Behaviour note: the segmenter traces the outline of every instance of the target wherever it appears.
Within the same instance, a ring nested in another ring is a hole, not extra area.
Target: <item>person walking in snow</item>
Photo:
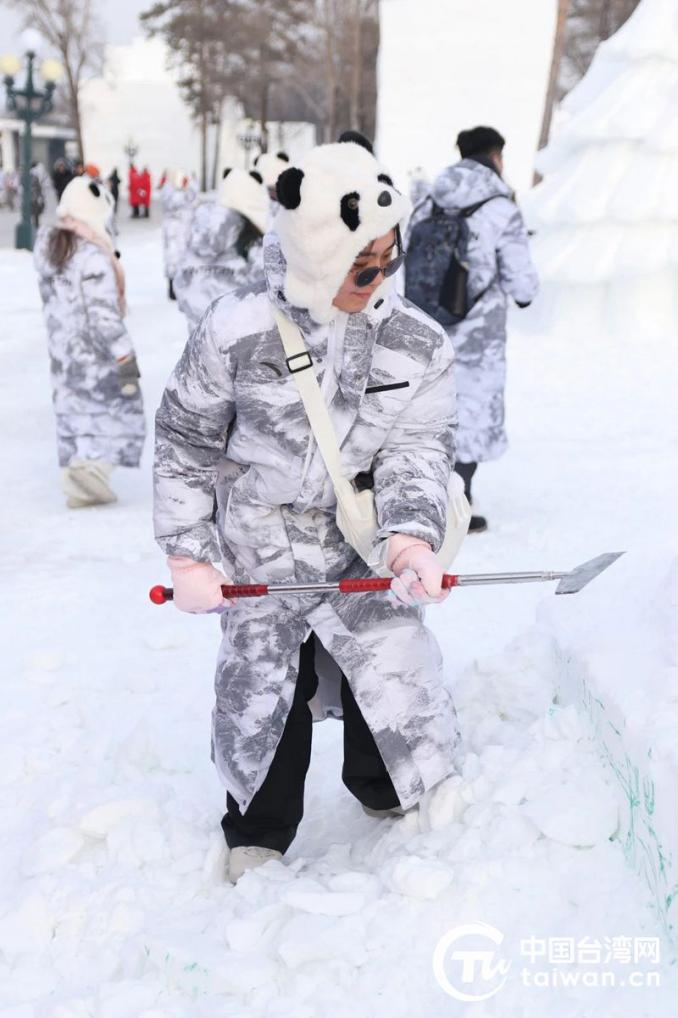
[[[52,180],[57,200],[60,200],[63,191],[74,175],[72,170],[64,158],[59,158],[54,164],[52,176]]]
[[[254,288],[263,284],[262,239],[269,217],[269,200],[260,173],[235,168],[224,170],[216,200],[197,205],[189,227],[183,251],[173,278],[173,284],[179,308],[188,321],[189,332],[193,330],[211,302],[221,295],[239,287]]]
[[[169,561],[176,607],[187,612],[221,612],[223,635],[217,666],[212,732],[213,759],[229,794],[222,826],[230,850],[228,875],[233,882],[247,869],[283,855],[291,843],[303,814],[304,782],[310,759],[312,721],[332,708],[344,716],[343,782],[371,816],[400,815],[457,768],[459,734],[451,695],[443,680],[440,648],[423,622],[422,604],[442,600],[442,567],[435,554],[443,539],[454,451],[455,407],[452,343],[440,325],[396,294],[393,275],[402,263],[400,227],[409,205],[369,149],[353,142],[318,146],[278,178],[279,213],[265,243],[266,292],[227,295],[212,303],[194,331],[169,381],[156,417],[155,534]],[[294,376],[297,370],[314,370],[339,443],[345,475],[373,485],[379,524],[367,565],[343,536],[336,522],[336,494],[307,419]],[[289,594],[225,602],[220,585],[227,582],[319,582],[371,575],[374,568],[392,575],[392,595]],[[301,361],[286,357],[275,318],[277,312],[299,329],[308,348]]]
[[[177,300],[172,282],[184,253],[195,200],[197,196],[197,188],[191,179],[181,170],[176,170],[169,174],[165,173],[165,182],[161,185],[160,195],[163,214],[162,231],[165,272],[168,282],[168,295],[170,300]]]
[[[494,128],[480,126],[460,133],[456,140],[462,159],[443,171],[435,180],[428,196],[414,212],[412,224],[430,215],[434,206],[450,216],[468,215],[469,243],[467,252],[470,310],[462,321],[448,329],[456,351],[455,367],[459,420],[456,470],[463,478],[467,496],[471,502],[471,484],[479,463],[496,459],[507,450],[507,438],[504,425],[504,397],[506,374],[506,329],[508,300],[512,299],[521,308],[528,306],[538,291],[538,278],[530,255],[528,238],[522,216],[502,175],[504,139]],[[469,530],[479,532],[487,529],[487,519],[474,513]]]
[[[117,214],[119,199],[119,195],[121,179],[115,166],[107,179],[108,188],[113,198],[114,206],[114,214]]]
[[[113,201],[109,191],[86,176],[74,178],[64,190],[58,206],[56,227],[44,227],[37,233],[34,255],[47,328],[54,407],[56,416],[58,456],[68,507],[79,508],[116,501],[108,480],[115,465],[138,467],[146,433],[136,356],[123,319],[125,311],[124,276],[111,240]]]

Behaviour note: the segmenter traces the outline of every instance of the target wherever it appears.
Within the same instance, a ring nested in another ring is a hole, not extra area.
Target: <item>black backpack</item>
[[[406,269],[405,297],[445,327],[457,324],[464,319],[477,301],[481,299],[489,286],[471,302],[468,293],[468,279],[469,275],[468,254],[470,231],[468,219],[481,207],[490,201],[507,195],[496,194],[453,213],[448,213],[430,199],[432,205],[431,214],[417,223],[411,230],[407,249],[405,265]]]

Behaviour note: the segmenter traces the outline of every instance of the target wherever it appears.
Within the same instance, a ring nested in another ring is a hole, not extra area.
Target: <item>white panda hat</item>
[[[85,224],[102,239],[110,241],[114,208],[114,199],[106,187],[92,180],[89,176],[80,176],[72,179],[64,189],[56,209],[57,219],[73,218]]]
[[[256,159],[254,163],[255,169],[261,174],[264,184],[267,188],[275,188],[278,178],[283,171],[289,167],[290,163],[289,157],[285,152],[272,153],[266,152],[260,154]]]
[[[277,192],[281,207],[276,217],[275,228],[286,263],[284,290],[286,299],[293,305],[308,309],[315,322],[329,322],[336,314],[333,301],[357,255],[372,242],[402,222],[410,210],[409,200],[396,190],[391,179],[374,156],[368,141],[351,131],[343,141],[319,146],[309,152],[296,166],[288,168],[278,179]]]
[[[218,193],[218,202],[225,207],[233,209],[251,221],[263,234],[266,230],[269,213],[269,199],[260,174],[256,171],[249,171],[236,167],[224,169]]]

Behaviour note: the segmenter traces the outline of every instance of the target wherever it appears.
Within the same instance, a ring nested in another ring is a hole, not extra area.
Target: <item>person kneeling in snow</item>
[[[36,237],[34,256],[47,329],[60,467],[68,508],[78,508],[117,501],[108,481],[114,465],[138,467],[145,437],[145,422],[135,353],[123,320],[125,312],[124,274],[111,240],[114,206],[110,192],[87,176],[75,177],[64,189],[57,209],[57,227],[42,227]]]
[[[243,871],[286,852],[302,819],[304,783],[310,757],[312,720],[330,706],[340,706],[344,721],[343,782],[371,815],[399,814],[416,804],[425,792],[456,770],[459,736],[451,694],[443,683],[441,655],[434,637],[423,624],[421,604],[447,596],[441,591],[442,569],[435,554],[444,536],[455,423],[452,343],[440,326],[396,294],[392,276],[400,263],[400,224],[409,206],[366,147],[352,142],[320,146],[282,174],[277,184],[281,208],[265,241],[266,293],[226,296],[213,303],[195,330],[167,386],[156,418],[155,533],[168,558],[178,609],[191,612],[221,611],[223,638],[218,659],[211,753],[229,795],[222,825],[229,848],[229,876],[234,882]],[[302,331],[339,443],[346,477],[371,474],[379,523],[373,559],[393,574],[392,595],[302,594],[225,602],[220,587],[224,582],[322,582],[372,574],[337,528],[335,493],[306,416],[293,371],[300,364],[287,362],[274,315],[279,310]],[[221,557],[224,573],[210,564]]]

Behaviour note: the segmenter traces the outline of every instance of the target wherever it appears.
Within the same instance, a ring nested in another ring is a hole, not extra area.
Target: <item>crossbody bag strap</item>
[[[324,462],[337,494],[354,494],[352,486],[343,474],[340,450],[332,422],[314,370],[312,358],[306,347],[301,330],[278,310],[274,308],[274,315],[285,353],[288,370],[293,374],[313,434]]]

